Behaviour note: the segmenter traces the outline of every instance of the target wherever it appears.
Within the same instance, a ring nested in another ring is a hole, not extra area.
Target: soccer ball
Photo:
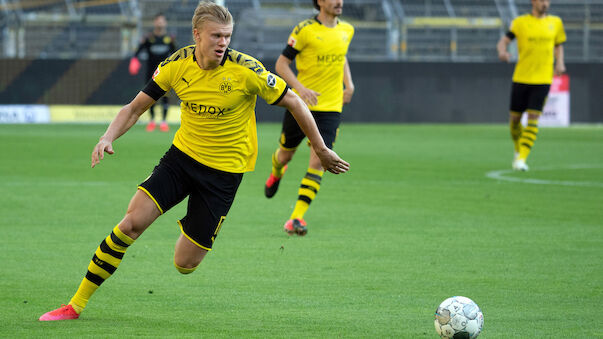
[[[483,315],[478,305],[470,299],[462,296],[455,296],[445,300],[440,304],[435,313],[435,318],[434,322],[436,331],[441,338],[454,339],[460,338],[473,339],[478,337],[482,329],[484,321]]]

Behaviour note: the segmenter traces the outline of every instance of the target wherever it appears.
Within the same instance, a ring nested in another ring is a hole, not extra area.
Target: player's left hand
[[[566,68],[564,63],[556,63],[555,66],[555,75],[558,76],[559,76],[566,72]]]
[[[349,88],[345,88],[343,92],[343,104],[347,104],[351,102],[353,94],[354,94],[354,89],[347,87]]]
[[[93,168],[98,164],[100,163],[100,160],[104,159],[104,154],[105,152],[109,154],[114,154],[114,149],[113,151],[112,143],[108,141],[101,137],[101,138],[97,144],[94,148],[92,152],[91,159],[91,167]]]
[[[326,170],[334,174],[338,174],[347,172],[350,168],[350,164],[345,161],[338,156],[335,152],[327,148],[323,149],[325,150],[315,153],[319,158],[321,162],[322,167]]]

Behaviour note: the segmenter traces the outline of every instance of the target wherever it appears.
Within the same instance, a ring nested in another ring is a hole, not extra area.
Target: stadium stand
[[[105,58],[128,58],[144,34],[151,30],[153,16],[160,12],[165,14],[169,22],[168,32],[175,36],[179,47],[192,43],[189,20],[199,0],[0,0],[0,58],[46,58],[50,59]],[[346,0],[343,18],[356,26],[356,34],[348,56],[353,60],[367,60],[496,61],[495,43],[506,30],[514,17],[530,11],[530,2],[523,0]],[[225,5],[232,11],[236,23],[232,47],[247,51],[260,58],[278,56],[292,27],[298,22],[317,13],[309,0],[224,0]],[[603,31],[603,0],[555,0],[550,11],[564,20],[568,36],[566,47],[566,61],[571,62],[603,61],[601,42]]]

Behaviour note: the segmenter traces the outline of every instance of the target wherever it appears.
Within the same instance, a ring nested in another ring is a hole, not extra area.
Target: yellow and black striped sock
[[[513,140],[515,152],[519,153],[520,149],[520,145],[519,141],[521,137],[523,129],[523,126],[520,121],[514,122],[513,119],[510,119],[510,131],[512,140]],[[515,114],[519,116],[521,116],[520,114],[516,113],[512,113],[510,114]]]
[[[302,180],[298,193],[298,199],[296,203],[295,207],[290,219],[303,219],[303,217],[309,207],[310,204],[313,200],[320,189],[321,181],[324,171],[316,170],[318,169],[309,168],[305,176]]]
[[[278,153],[280,149],[278,149],[273,153],[272,158],[272,172],[273,176],[277,178],[281,178],[283,174],[283,170],[284,164],[281,164],[278,160]]]
[[[519,157],[521,159],[526,160],[530,153],[532,147],[533,147],[534,143],[537,138],[538,130],[538,120],[528,120],[528,124],[523,130],[519,143],[520,144]]]
[[[104,281],[112,275],[120,263],[127,249],[135,240],[126,235],[116,226],[113,230],[110,235],[105,238],[97,249],[88,267],[87,273],[85,277],[82,281],[76,293],[69,302],[77,313],[81,313],[86,306],[91,296]]]

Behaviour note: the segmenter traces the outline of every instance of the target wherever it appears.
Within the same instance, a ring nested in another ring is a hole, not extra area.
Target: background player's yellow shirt
[[[299,52],[295,58],[298,79],[305,87],[320,93],[317,105],[308,107],[313,111],[334,112],[341,112],[343,104],[343,69],[348,48],[354,34],[354,29],[352,25],[340,20],[335,27],[331,28],[324,26],[316,19],[308,19],[298,24],[289,37],[288,44]]]
[[[245,54],[229,49],[221,65],[212,70],[202,70],[194,58],[194,46],[188,46],[179,50],[159,65],[152,79],[165,91],[173,89],[181,100],[181,125],[174,137],[173,144],[187,155],[207,166],[227,172],[240,173],[254,170],[257,154],[257,134],[255,116],[255,107],[257,95],[261,96],[267,103],[272,104],[279,101],[287,89],[285,81],[265,69],[259,61]]]
[[[554,47],[566,41],[566,36],[562,21],[558,16],[548,15],[542,18],[537,18],[530,14],[526,14],[514,19],[511,25],[510,30],[517,39],[519,58],[514,72],[513,79],[514,82],[526,84],[551,84],[554,70]]]

